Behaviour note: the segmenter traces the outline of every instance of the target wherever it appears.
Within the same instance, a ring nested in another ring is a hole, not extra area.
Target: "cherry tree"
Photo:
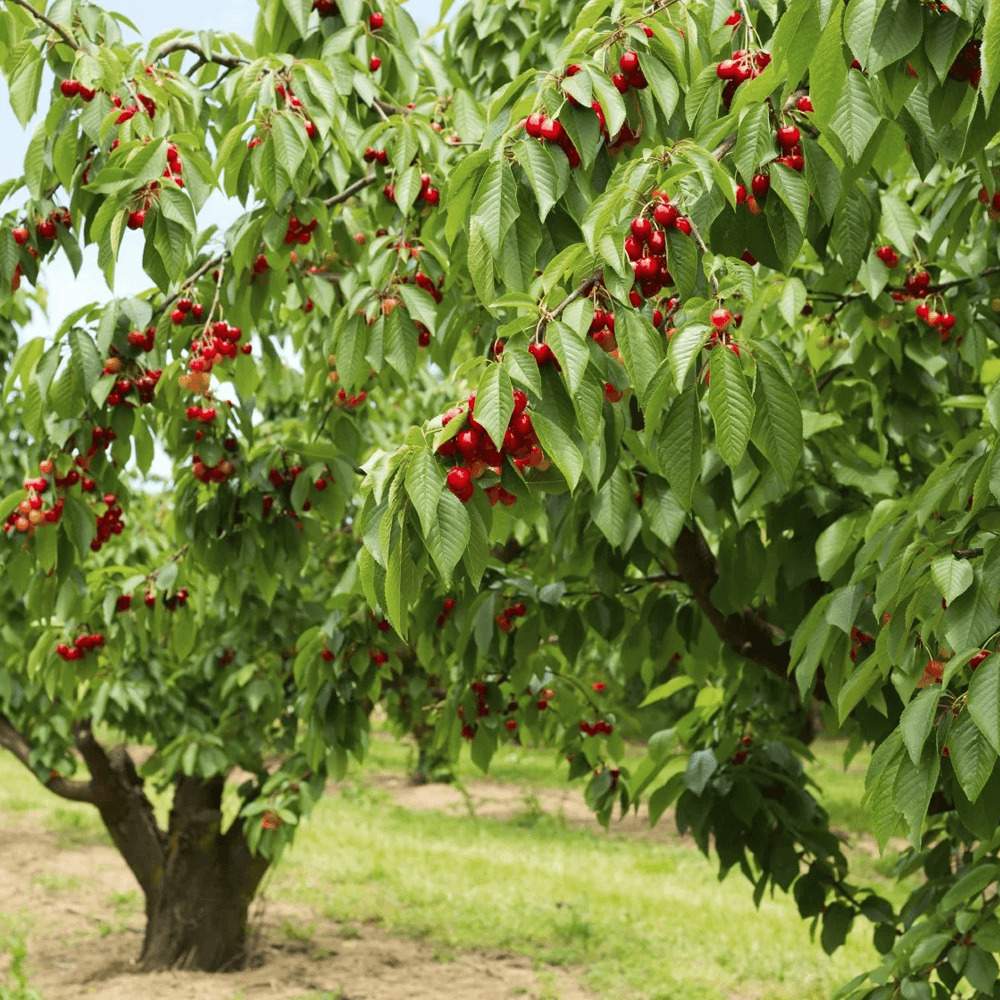
[[[641,804],[655,823],[672,806],[678,826],[763,895],[786,890],[832,952],[859,918],[871,923],[882,963],[844,987],[843,997],[993,996],[996,983],[1000,712],[996,446],[1000,422],[997,263],[1000,6],[975,0],[715,3],[469,3],[453,11],[439,39],[422,40],[404,6],[355,0],[261,0],[253,39],[177,30],[141,45],[123,38],[124,20],[82,0],[6,0],[0,11],[0,59],[15,114],[33,130],[0,237],[0,316],[16,329],[56,254],[76,268],[90,244],[110,285],[122,253],[141,253],[149,292],[96,301],[7,358],[3,413],[20,467],[0,511],[9,618],[0,670],[0,741],[58,795],[94,804],[147,897],[144,967],[227,968],[245,956],[247,904],[327,783],[364,753],[374,707],[442,759],[468,750],[482,768],[503,742],[554,746],[603,821]],[[896,869],[920,883],[899,909],[857,880],[804,766],[821,727],[872,751],[865,798],[878,841],[909,837]],[[211,194],[238,200],[243,212],[224,234],[198,221]],[[145,484],[160,448],[173,471],[162,491]],[[170,793],[169,830],[157,826],[148,790]],[[645,739],[644,760],[624,767],[624,737]],[[142,764],[114,738],[153,749]]]

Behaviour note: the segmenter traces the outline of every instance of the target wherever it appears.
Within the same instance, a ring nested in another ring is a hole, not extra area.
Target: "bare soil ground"
[[[427,942],[393,937],[373,925],[341,926],[304,906],[268,901],[256,911],[254,922],[254,961],[249,969],[221,976],[191,973],[137,974],[132,964],[141,946],[143,922],[141,897],[131,875],[113,848],[88,842],[67,846],[34,825],[31,812],[4,817],[3,850],[0,859],[0,910],[28,940],[30,984],[47,1000],[75,1000],[82,997],[115,1000],[322,1000],[507,1000],[513,998],[588,1000],[592,996],[566,968],[537,967],[526,957],[508,954],[465,952],[440,956]],[[306,940],[298,940],[288,929],[307,923],[316,930]],[[5,979],[9,959],[0,955],[0,983]]]

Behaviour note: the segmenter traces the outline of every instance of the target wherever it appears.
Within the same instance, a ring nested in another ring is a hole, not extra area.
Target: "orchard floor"
[[[0,760],[0,998],[14,1000],[97,998],[101,1000],[434,1000],[503,1000],[507,998],[647,1000],[818,1000],[874,960],[866,929],[857,930],[832,960],[823,955],[788,899],[776,895],[754,910],[748,885],[736,875],[719,884],[712,867],[677,831],[669,815],[652,831],[640,816],[601,831],[582,802],[579,788],[562,785],[548,753],[512,749],[499,756],[490,781],[462,771],[459,785],[412,786],[405,780],[406,752],[390,740],[376,740],[368,767],[333,789],[301,832],[297,844],[269,880],[254,916],[255,963],[246,971],[216,977],[185,973],[138,976],[131,969],[143,933],[141,896],[91,810],[55,800],[3,754]],[[852,839],[859,877],[877,879],[884,893],[896,895],[881,875],[889,863],[873,856],[857,808],[863,762],[841,771],[833,744],[822,747],[814,774],[826,788],[833,821]],[[10,966],[17,942],[26,948],[27,988],[19,992]]]

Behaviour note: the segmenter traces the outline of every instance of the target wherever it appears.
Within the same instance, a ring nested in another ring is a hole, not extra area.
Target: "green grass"
[[[544,979],[546,966],[568,966],[596,995],[620,998],[806,1000],[830,996],[836,986],[875,962],[867,927],[858,928],[834,958],[825,957],[788,898],[778,895],[753,908],[750,886],[736,873],[720,884],[713,865],[687,841],[665,835],[661,840],[630,838],[572,824],[544,812],[536,796],[544,788],[565,788],[564,773],[553,752],[509,747],[498,753],[490,779],[516,782],[525,792],[525,810],[507,820],[404,810],[370,780],[374,773],[405,773],[413,759],[409,749],[377,733],[368,765],[320,804],[268,885],[268,898],[308,903],[316,914],[286,924],[278,931],[286,940],[309,942],[323,917],[341,922],[345,935],[367,920],[379,924],[388,932],[425,941],[428,952],[443,961],[465,949],[512,952],[532,957]],[[40,820],[66,848],[107,841],[93,810],[54,800],[8,757],[0,756],[0,815],[11,801],[40,812]],[[841,744],[820,741],[811,773],[822,787],[835,829],[863,834],[866,819],[859,805],[866,759],[860,756],[844,771]],[[860,881],[874,879],[883,893],[897,899],[900,891],[883,877],[890,861],[858,849],[851,854]],[[107,916],[115,925],[140,903],[138,897],[108,901]],[[457,772],[461,781],[482,776],[465,761]]]

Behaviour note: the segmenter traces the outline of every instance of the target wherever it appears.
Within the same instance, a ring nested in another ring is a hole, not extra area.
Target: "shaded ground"
[[[262,904],[254,914],[254,964],[247,971],[217,976],[192,973],[134,974],[132,963],[140,948],[143,925],[142,901],[133,879],[114,850],[97,842],[84,830],[63,829],[59,834],[40,832],[31,812],[5,817],[0,875],[0,913],[8,917],[8,929],[26,936],[29,953],[28,971],[32,987],[46,1000],[92,997],[102,1000],[246,1000],[265,996],[273,1000],[440,1000],[444,998],[585,1000],[591,996],[566,969],[535,968],[529,959],[511,954],[472,952],[440,956],[426,942],[390,936],[373,925],[346,925],[319,918],[311,908],[286,902]],[[0,955],[0,983],[4,978],[10,958]]]

